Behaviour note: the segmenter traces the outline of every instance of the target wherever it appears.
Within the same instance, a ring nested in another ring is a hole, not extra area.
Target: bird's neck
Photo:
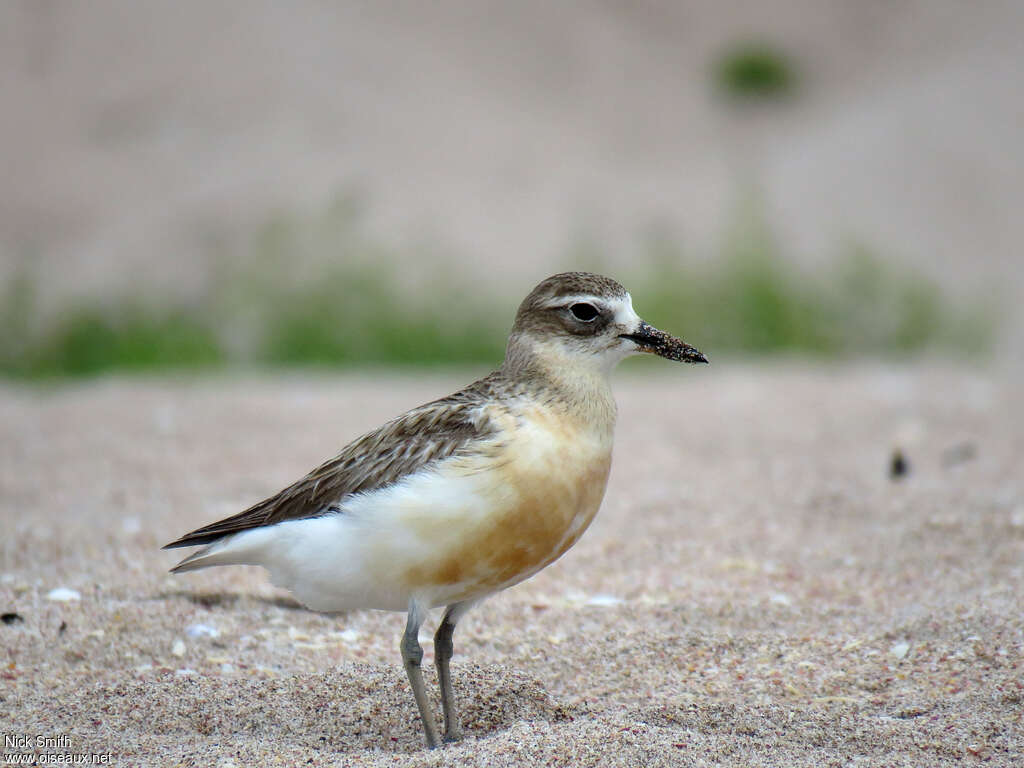
[[[609,380],[611,366],[598,359],[580,356],[567,350],[556,341],[535,339],[525,335],[512,335],[501,370],[508,379],[521,382],[529,389],[537,392],[558,407],[591,427],[611,431],[614,427],[617,411]]]

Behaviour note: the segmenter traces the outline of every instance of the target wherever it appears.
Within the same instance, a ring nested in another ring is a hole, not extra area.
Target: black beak
[[[652,353],[673,361],[693,363],[709,363],[708,359],[698,350],[679,339],[651,326],[645,322],[641,322],[640,326],[636,332],[628,334],[621,334],[619,338],[628,339],[637,344],[641,351]]]

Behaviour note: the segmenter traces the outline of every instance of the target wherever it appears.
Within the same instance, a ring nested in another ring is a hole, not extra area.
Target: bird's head
[[[555,364],[584,366],[608,371],[623,358],[636,353],[650,353],[678,362],[707,363],[706,357],[694,347],[644,322],[633,309],[631,295],[617,282],[604,276],[581,272],[570,272],[553,275],[534,288],[517,310],[505,362],[522,355],[533,355]]]

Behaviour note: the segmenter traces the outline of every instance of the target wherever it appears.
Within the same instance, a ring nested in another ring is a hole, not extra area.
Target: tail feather
[[[221,537],[185,558],[171,569],[171,573],[181,573],[214,566],[229,565],[264,565],[267,544],[274,540],[268,528],[256,528]]]
[[[181,573],[219,565],[235,564],[235,560],[226,553],[217,551],[221,549],[218,542],[207,546],[198,551],[191,554],[182,560],[169,571],[173,573]]]
[[[222,537],[186,557],[171,569],[171,573],[181,573],[214,566],[229,565],[252,564],[250,547],[244,546],[240,536],[232,536]]]

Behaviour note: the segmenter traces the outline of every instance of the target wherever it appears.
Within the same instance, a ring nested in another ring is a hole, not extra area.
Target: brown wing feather
[[[272,496],[235,515],[195,530],[166,545],[164,549],[208,544],[224,536],[248,529],[275,524],[287,520],[310,518],[327,513],[342,503],[347,496],[388,486],[434,462],[453,455],[466,447],[471,442],[494,433],[494,428],[477,409],[494,394],[499,378],[495,373],[450,396],[411,410],[347,445],[339,454],[313,470],[300,480]]]

